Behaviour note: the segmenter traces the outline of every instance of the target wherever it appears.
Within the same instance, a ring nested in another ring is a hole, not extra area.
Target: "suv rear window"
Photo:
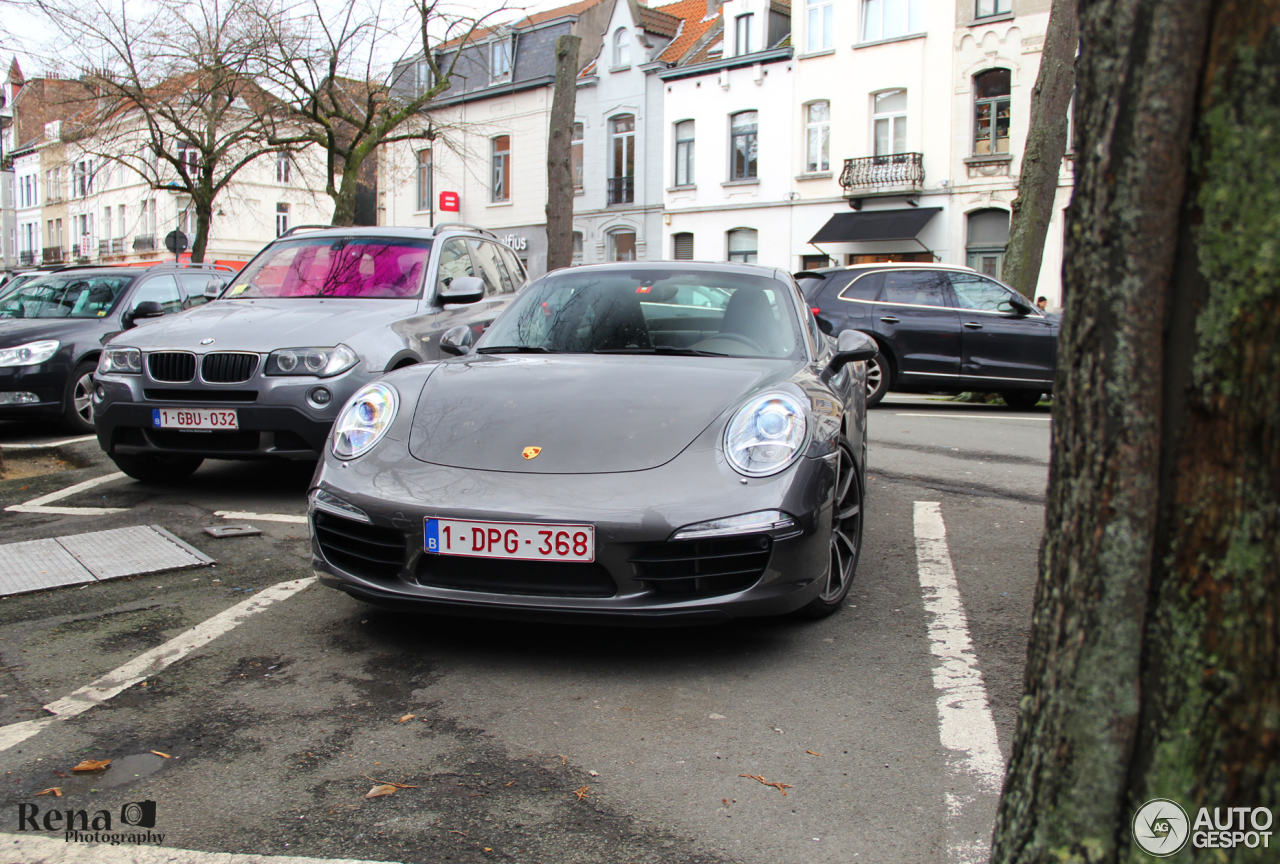
[[[238,275],[224,297],[229,299],[331,297],[387,299],[420,296],[432,241],[407,238],[305,238],[272,245]]]

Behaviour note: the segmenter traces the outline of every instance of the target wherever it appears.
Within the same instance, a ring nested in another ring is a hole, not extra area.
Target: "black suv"
[[[825,333],[838,333],[848,328],[873,336],[881,352],[868,366],[868,406],[878,403],[887,391],[934,392],[995,391],[1013,408],[1033,407],[1043,393],[1053,391],[1059,316],[1040,312],[1028,300],[1006,285],[966,267],[935,264],[869,264],[805,271],[794,274]]]
[[[61,419],[67,430],[84,434],[94,431],[93,378],[105,337],[134,327],[137,323],[202,304],[222,290],[234,271],[213,265],[165,265],[142,267],[65,267],[24,283],[0,296],[0,420]]]

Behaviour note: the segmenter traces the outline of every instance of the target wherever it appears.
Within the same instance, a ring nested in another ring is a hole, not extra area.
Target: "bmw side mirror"
[[[854,330],[844,330],[838,335],[836,351],[827,367],[830,374],[834,375],[850,362],[871,360],[878,352],[878,348],[874,340],[865,333]]]
[[[438,294],[438,298],[442,304],[468,304],[478,302],[484,296],[484,283],[481,278],[473,276],[462,276],[452,279],[448,285],[443,287]]]
[[[225,283],[217,279],[210,281],[203,292],[206,302],[210,302],[218,298],[222,293]]]
[[[458,325],[446,331],[440,338],[440,347],[443,352],[456,356],[462,356],[470,353],[473,340],[472,329],[466,325]]]
[[[122,323],[126,329],[133,328],[137,320],[164,316],[164,312],[160,303],[156,301],[141,301],[133,309],[126,311],[122,317]]]

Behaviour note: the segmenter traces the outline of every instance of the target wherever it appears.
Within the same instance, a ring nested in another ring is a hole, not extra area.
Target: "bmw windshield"
[[[795,359],[803,356],[803,344],[790,287],[776,279],[729,269],[688,269],[673,266],[645,268],[609,267],[559,270],[527,288],[489,329],[477,347],[477,353],[582,353],[714,355]]]
[[[409,238],[334,238],[330,237],[279,242],[269,247],[242,272],[223,296],[227,299],[332,297],[384,299],[420,296],[432,241]]]

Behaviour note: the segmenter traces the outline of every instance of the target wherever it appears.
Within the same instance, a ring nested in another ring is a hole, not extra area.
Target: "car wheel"
[[[203,459],[199,457],[141,454],[134,455],[118,454],[111,457],[119,469],[127,475],[142,482],[157,484],[176,483],[189,477],[202,465]]]
[[[77,365],[69,378],[64,398],[64,407],[61,424],[69,431],[82,434],[94,432],[94,410],[92,398],[94,384],[93,375],[97,367],[97,362],[89,361]]]
[[[840,444],[837,462],[835,496],[829,545],[829,562],[822,590],[818,596],[799,611],[802,616],[815,619],[829,616],[842,606],[855,576],[860,554],[863,525],[863,490],[858,470],[848,445]]]
[[[867,390],[866,403],[867,407],[871,407],[879,403],[888,391],[891,377],[891,371],[888,363],[882,353],[877,352],[875,356],[867,362],[867,377],[866,384]]]
[[[1000,394],[1003,400],[1008,407],[1018,410],[1027,410],[1033,408],[1040,401],[1041,393],[1034,391],[1005,391]]]

